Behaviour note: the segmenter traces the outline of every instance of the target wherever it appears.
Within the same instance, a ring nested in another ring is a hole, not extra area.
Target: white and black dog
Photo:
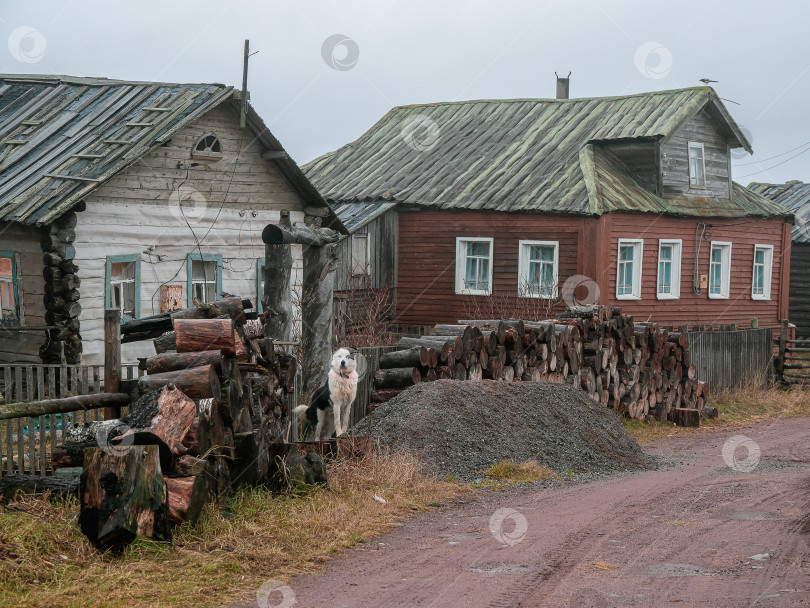
[[[348,430],[351,407],[356,395],[358,379],[354,355],[347,349],[341,348],[333,354],[327,383],[314,392],[310,406],[302,405],[296,407],[294,411],[298,413],[305,411],[308,420],[315,428],[315,440],[320,441],[328,440],[334,431],[338,437]]]

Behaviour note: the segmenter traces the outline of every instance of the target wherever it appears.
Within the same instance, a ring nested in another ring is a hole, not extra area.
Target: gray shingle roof
[[[223,102],[235,103],[233,87],[217,84],[178,84],[39,75],[0,75],[0,220],[42,225],[53,221],[100,185],[162,143],[168,141],[174,133]],[[283,158],[276,161],[279,169],[310,205],[323,208],[326,203],[292,160]],[[248,124],[266,150],[284,150],[249,106]],[[343,229],[332,212],[325,223]]]
[[[304,165],[304,171],[329,202],[391,200],[410,207],[595,215],[615,211],[731,216],[785,214],[767,200],[735,187],[731,201],[704,199],[664,199],[648,192],[617,158],[599,146],[600,141],[653,140],[670,136],[705,106],[717,116],[733,147],[751,148],[711,87],[701,87],[615,97],[561,100],[523,99],[438,103],[394,108],[356,141]]]
[[[748,185],[749,189],[773,201],[786,209],[805,222],[810,222],[810,185],[794,179],[783,184],[758,183],[754,182]],[[794,225],[792,231],[792,241],[804,243],[810,242],[810,223],[803,226]]]
[[[385,201],[371,201],[369,202],[346,202],[333,204],[332,208],[348,231],[352,233],[364,226],[390,209],[396,206],[397,203]]]

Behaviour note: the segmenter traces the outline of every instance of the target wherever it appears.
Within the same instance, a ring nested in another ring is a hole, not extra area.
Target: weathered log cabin
[[[762,327],[776,327],[786,315],[792,213],[731,180],[730,149],[743,148],[751,153],[751,146],[715,92],[709,86],[614,97],[571,99],[517,99],[438,103],[395,107],[359,139],[302,167],[330,204],[342,206],[394,203],[397,220],[397,323],[408,325],[428,325],[468,317],[471,304],[481,310],[497,300],[535,298],[557,306],[563,297],[579,302],[619,305],[639,320],[649,319],[671,325],[746,325],[755,317]]]
[[[219,84],[175,84],[39,75],[0,75],[0,311],[0,362],[100,362],[103,350],[103,310],[119,307],[125,320],[190,305],[193,298],[211,302],[223,291],[260,300],[265,247],[260,236],[265,225],[277,222],[285,208],[293,224],[315,220],[346,233],[339,220],[237,89]],[[124,344],[124,361],[153,353],[149,343]],[[293,254],[300,270],[301,245],[294,245]]]
[[[807,223],[810,219],[810,185],[797,180],[792,180],[784,184],[752,183],[747,186],[753,191],[770,199],[795,215],[796,223],[793,227],[791,237],[792,243],[790,256],[789,301],[788,318],[796,327],[797,336],[810,337],[810,228]]]

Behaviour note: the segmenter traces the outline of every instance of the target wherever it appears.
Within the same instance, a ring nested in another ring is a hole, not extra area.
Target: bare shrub
[[[565,307],[564,301],[557,288],[550,293],[542,294],[539,298],[536,290],[526,283],[520,285],[516,293],[503,291],[494,293],[489,296],[479,296],[469,295],[465,297],[462,304],[463,318],[468,319],[519,319],[529,321],[538,321],[551,318]]]
[[[354,348],[377,346],[386,346],[396,344],[397,339],[389,328],[395,309],[395,300],[393,291],[389,285],[374,288],[371,277],[367,275],[360,277],[350,275],[348,283],[352,287],[345,295],[342,326],[344,330],[336,334],[336,346]]]

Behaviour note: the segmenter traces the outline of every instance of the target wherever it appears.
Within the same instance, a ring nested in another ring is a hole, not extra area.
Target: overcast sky
[[[616,95],[701,85],[699,78],[711,78],[720,96],[738,103],[725,102],[736,121],[750,133],[756,155],[735,154],[734,179],[740,182],[810,180],[810,151],[810,136],[807,116],[810,93],[810,44],[806,41],[810,4],[804,1],[594,1],[590,2],[402,0],[361,1],[283,0],[140,0],[129,2],[102,0],[0,0],[0,36],[8,41],[7,49],[0,46],[0,69],[6,73],[43,73],[176,82],[218,82],[240,86],[244,38],[251,39],[250,82],[251,102],[295,160],[301,164],[357,138],[394,105],[485,98],[554,97],[554,71],[571,75],[571,97]]]

